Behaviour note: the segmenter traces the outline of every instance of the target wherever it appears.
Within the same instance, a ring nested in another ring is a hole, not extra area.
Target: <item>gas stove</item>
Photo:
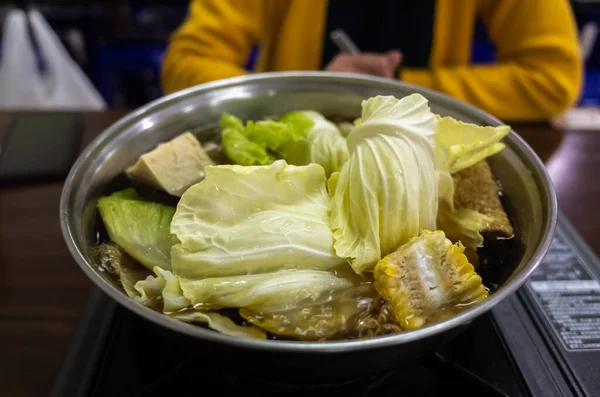
[[[202,351],[185,348],[187,337],[153,324],[121,307],[99,290],[93,290],[51,394],[52,397],[187,396],[269,396],[273,395],[300,396],[445,396],[456,391],[465,396],[600,396],[600,262],[564,218],[560,218],[557,232],[548,255],[524,287],[486,314],[473,321],[467,330],[449,343],[392,371],[367,378],[329,384],[287,384],[271,378],[267,372],[260,378],[248,378],[225,367],[212,365],[209,357],[203,357]]]

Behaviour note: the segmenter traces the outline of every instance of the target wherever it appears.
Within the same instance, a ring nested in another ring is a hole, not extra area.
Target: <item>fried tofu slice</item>
[[[204,167],[214,164],[199,142],[192,133],[186,132],[167,142],[159,144],[156,148],[140,157],[137,162],[126,170],[130,176],[154,188],[163,190],[172,195],[180,197],[189,187],[201,181],[204,177]]]
[[[472,166],[455,173],[452,175],[455,187],[454,202],[456,209],[470,209],[481,213],[490,217],[492,220],[485,229],[481,230],[482,233],[487,233],[502,236],[509,237],[513,235],[514,231],[498,195],[498,187],[494,178],[489,164],[484,160],[479,162]]]

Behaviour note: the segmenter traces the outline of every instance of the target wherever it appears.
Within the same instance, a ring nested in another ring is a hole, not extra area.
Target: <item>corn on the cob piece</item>
[[[416,329],[427,323],[459,311],[486,298],[488,294],[481,280],[463,252],[464,248],[461,244],[454,245],[447,239],[442,231],[423,231],[421,235],[413,239],[379,261],[374,270],[374,285],[381,296],[390,302],[400,327],[404,329]]]

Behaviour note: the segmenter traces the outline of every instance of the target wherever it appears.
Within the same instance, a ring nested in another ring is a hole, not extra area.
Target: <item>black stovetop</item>
[[[449,343],[391,372],[368,378],[332,384],[281,384],[267,374],[259,379],[249,379],[225,366],[217,366],[199,350],[186,348],[186,337],[151,323],[119,306],[98,289],[93,291],[51,396],[95,397],[144,396],[268,396],[272,395],[301,396],[446,396],[458,391],[463,396],[600,396],[600,352],[589,332],[577,339],[573,319],[565,320],[565,313],[555,311],[556,293],[548,294],[557,281],[570,292],[558,299],[573,299],[572,291],[577,289],[577,296],[592,305],[583,307],[588,315],[582,322],[600,321],[600,308],[593,303],[600,301],[600,285],[595,289],[596,259],[581,242],[563,220],[548,260],[526,286],[486,314],[473,321],[467,330]],[[580,279],[575,279],[564,270],[572,269]]]

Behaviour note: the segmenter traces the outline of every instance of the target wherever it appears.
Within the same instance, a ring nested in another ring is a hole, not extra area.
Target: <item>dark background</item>
[[[52,1],[22,1],[14,3],[34,5],[40,11],[63,40],[64,44],[101,93],[110,107],[137,107],[161,95],[159,76],[160,61],[171,32],[176,29],[186,16],[189,0],[149,1],[136,0],[92,1],[56,0]],[[586,78],[580,104],[587,106],[600,106],[600,44],[597,40],[593,51],[586,63]],[[600,25],[600,0],[571,0],[580,30],[587,22],[594,21]],[[487,39],[485,29],[480,25],[474,33],[473,62],[484,63],[494,59],[494,49]],[[0,22],[4,15],[11,5],[0,6]],[[249,54],[248,68],[250,69],[256,54]]]

